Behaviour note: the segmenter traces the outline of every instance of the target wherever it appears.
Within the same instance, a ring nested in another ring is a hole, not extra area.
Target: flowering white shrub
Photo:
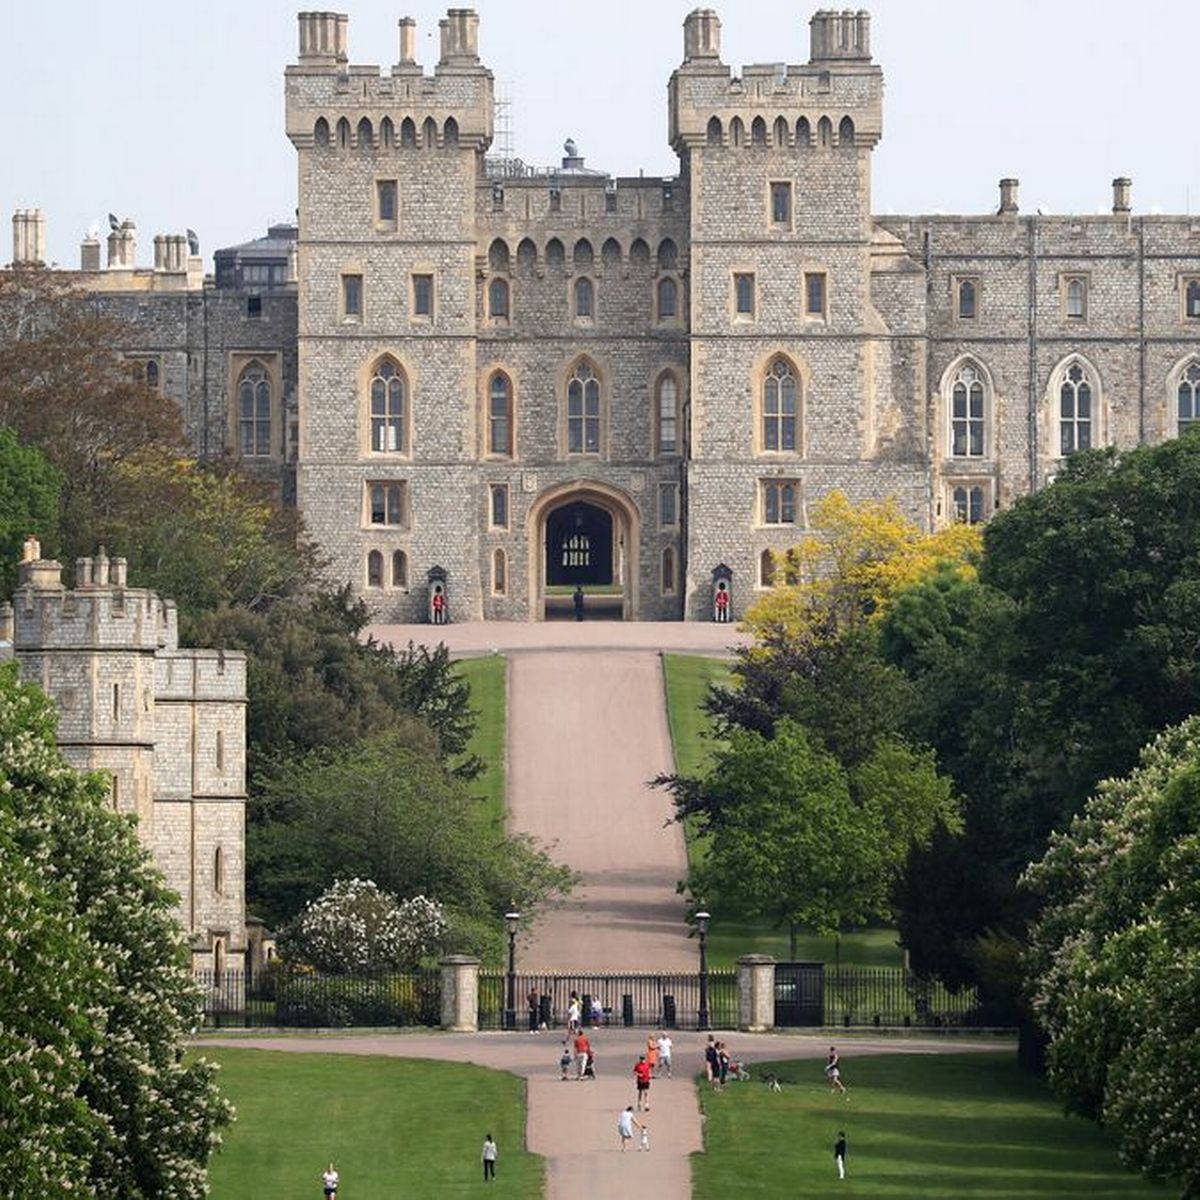
[[[279,938],[280,953],[288,960],[305,964],[329,973],[344,974],[415,967],[421,958],[438,951],[448,928],[442,905],[422,895],[400,901],[368,880],[352,879],[334,882],[319,898],[311,901]]]

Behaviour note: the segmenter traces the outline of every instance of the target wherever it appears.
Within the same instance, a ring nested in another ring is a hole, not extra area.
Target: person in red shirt
[[[577,1079],[583,1079],[586,1068],[588,1056],[591,1050],[590,1042],[587,1035],[580,1029],[574,1037],[573,1044],[576,1059]]]
[[[652,1075],[652,1069],[645,1055],[641,1055],[633,1070],[635,1076],[637,1092],[637,1110],[649,1112],[649,1093]]]

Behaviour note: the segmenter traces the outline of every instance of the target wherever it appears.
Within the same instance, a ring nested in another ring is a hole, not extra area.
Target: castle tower
[[[735,609],[743,610],[770,575],[770,554],[795,544],[809,503],[837,485],[866,490],[873,455],[874,363],[867,336],[882,328],[871,303],[870,157],[882,131],[882,71],[871,59],[867,13],[819,11],[811,20],[809,62],[751,64],[736,77],[720,58],[720,22],[712,10],[698,9],[684,21],[684,59],[669,84],[669,135],[690,183],[692,434],[689,474],[689,616],[700,616],[710,604],[711,570],[720,562],[732,566]]]
[[[36,539],[28,541],[12,605],[12,650],[24,678],[38,684],[59,708],[59,748],[72,767],[109,774],[113,809],[136,816],[138,832],[179,898],[177,913],[191,940],[194,966],[232,966],[245,947],[244,850],[246,672],[242,653],[178,649],[175,605],[151,591],[127,586],[125,559],[98,554],[75,561],[76,588],[63,586],[60,563],[42,559]]]
[[[371,595],[373,607],[385,618],[417,620],[425,605],[419,584],[434,565],[446,568],[454,618],[480,614],[474,490],[469,466],[475,443],[475,335],[476,331],[475,198],[477,177],[492,136],[493,78],[478,57],[478,17],[472,10],[455,8],[440,23],[440,58],[430,75],[415,61],[415,25],[408,17],[399,23],[399,61],[388,71],[347,62],[347,17],[324,13],[300,13],[299,61],[286,69],[287,132],[297,151],[299,179],[299,410],[298,502],[336,573]]]

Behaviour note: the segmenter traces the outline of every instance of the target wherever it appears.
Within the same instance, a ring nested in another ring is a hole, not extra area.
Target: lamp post
[[[710,914],[703,909],[694,914],[696,925],[699,935],[700,968],[699,983],[699,1003],[698,1030],[703,1031],[709,1030],[708,979],[708,972],[706,954],[706,937]]]
[[[506,1007],[504,1017],[504,1028],[508,1030],[516,1030],[515,983],[515,941],[520,918],[520,911],[513,909],[505,914],[505,918],[509,942]]]

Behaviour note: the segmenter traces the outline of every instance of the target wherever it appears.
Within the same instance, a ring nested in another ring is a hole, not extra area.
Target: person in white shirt
[[[482,1149],[483,1177],[485,1181],[495,1178],[495,1165],[497,1157],[497,1147],[490,1132],[486,1134]]]
[[[672,1040],[666,1032],[658,1034],[658,1052],[660,1069],[665,1070],[667,1077],[671,1078],[671,1063],[673,1044]]]
[[[639,1131],[645,1130],[645,1126],[635,1118],[633,1106],[628,1106],[619,1115],[617,1126],[620,1142],[621,1152],[625,1152],[628,1142],[633,1138],[635,1126]]]
[[[339,1184],[339,1175],[332,1162],[322,1176],[324,1195],[327,1200],[335,1200]]]

